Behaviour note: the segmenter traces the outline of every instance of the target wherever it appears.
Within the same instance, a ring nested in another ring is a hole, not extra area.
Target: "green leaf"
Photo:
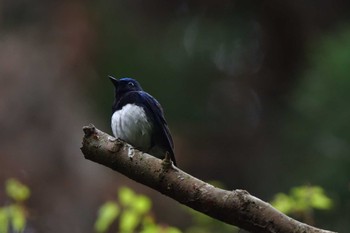
[[[165,233],[180,233],[182,232],[178,229],[174,227],[167,227],[164,232]]]
[[[141,233],[160,233],[158,232],[165,233],[180,233],[182,232],[178,229],[174,227],[166,227],[154,224],[155,225],[151,225],[143,228],[140,232]]]
[[[286,214],[290,213],[293,210],[294,202],[290,197],[283,193],[279,193],[277,194],[276,194],[272,202],[271,203],[275,208]]]
[[[156,225],[155,221],[152,216],[148,215],[146,215],[142,220],[142,229],[140,233],[156,232],[158,232],[153,229],[157,229],[157,225]]]
[[[291,213],[308,211],[312,208],[317,209],[330,209],[332,206],[332,200],[326,196],[322,187],[316,186],[299,186],[291,189],[290,194],[291,195],[287,195],[282,193],[277,194],[271,203],[274,207],[287,214]]]
[[[140,215],[145,214],[151,209],[151,202],[149,198],[143,195],[139,195],[135,197],[132,205],[133,209],[139,213]]]
[[[300,210],[304,210],[308,208],[325,209],[330,209],[332,205],[332,200],[328,197],[326,196],[322,187],[316,186],[302,186],[295,188],[292,190],[292,194],[298,202],[298,206]]]
[[[7,195],[16,201],[23,201],[29,198],[30,194],[30,189],[26,186],[17,180],[12,178],[6,181],[6,191]]]
[[[118,193],[119,195],[119,199],[120,203],[124,206],[128,206],[132,205],[135,199],[135,194],[132,189],[125,187],[121,187],[123,188],[120,188]]]
[[[17,232],[21,232],[25,229],[26,221],[26,216],[25,211],[21,206],[17,205],[14,205],[10,206],[11,224],[14,231]]]
[[[118,217],[120,210],[118,204],[115,202],[109,201],[102,205],[99,210],[98,217],[96,221],[94,226],[95,230],[96,231],[100,233],[106,232],[115,219]]]
[[[5,208],[0,208],[0,233],[8,233],[9,223],[9,218],[8,213],[9,211],[7,207],[3,207]]]
[[[159,226],[155,224],[150,224],[142,227],[144,228],[139,232],[142,233],[157,233],[162,232],[160,226]]]
[[[294,203],[293,207],[294,211],[306,211],[310,208],[311,192],[310,186],[301,186],[292,188],[290,194],[290,199],[291,197],[294,201]]]
[[[313,195],[311,201],[311,206],[317,209],[325,209],[323,210],[329,209],[331,208],[333,204],[331,199],[328,197],[326,195],[321,187],[316,186],[314,187],[313,188]]]
[[[123,233],[128,233],[133,232],[138,225],[140,221],[140,217],[135,211],[129,210],[125,210],[122,214],[120,218],[120,232]]]

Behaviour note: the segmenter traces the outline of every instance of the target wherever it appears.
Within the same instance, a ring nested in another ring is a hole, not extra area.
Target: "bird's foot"
[[[172,164],[171,158],[168,152],[166,152],[165,155],[165,157],[162,161],[163,170],[164,169],[169,169],[173,167],[173,162]]]

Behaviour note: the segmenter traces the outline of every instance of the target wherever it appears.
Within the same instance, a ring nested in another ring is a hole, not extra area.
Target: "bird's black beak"
[[[115,87],[116,89],[118,86],[119,80],[111,76],[108,76],[111,81]]]

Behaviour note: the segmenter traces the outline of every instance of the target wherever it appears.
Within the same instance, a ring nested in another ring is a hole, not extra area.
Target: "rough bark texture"
[[[99,163],[121,173],[137,182],[141,183],[156,190],[169,197],[174,199],[183,204],[203,213],[227,223],[241,228],[251,232],[272,233],[333,233],[330,231],[319,229],[297,221],[287,216],[275,209],[269,204],[251,195],[246,190],[235,190],[229,191],[217,188],[194,177],[173,166],[169,158],[162,161],[152,156],[134,149],[130,145],[115,138],[97,129],[92,125],[83,128],[85,135],[83,139],[83,145],[81,149],[86,159]]]

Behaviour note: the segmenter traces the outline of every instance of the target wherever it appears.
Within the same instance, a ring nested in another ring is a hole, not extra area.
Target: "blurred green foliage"
[[[192,216],[193,220],[193,222],[191,226],[187,228],[185,232],[188,233],[209,233],[213,232],[228,233],[232,233],[239,232],[239,228],[236,227],[225,223],[221,221],[217,220],[199,212],[189,208],[187,208],[187,209]]]
[[[332,200],[326,195],[323,188],[319,186],[310,186],[307,185],[295,187],[290,190],[289,194],[281,193],[277,193],[273,199],[271,203],[273,206],[285,214],[289,214],[295,216],[301,216],[304,218],[303,221],[308,221],[312,220],[313,223],[313,218],[312,214],[314,209],[325,210],[329,210],[332,208],[333,204]]]
[[[29,198],[30,194],[30,189],[26,186],[17,180],[12,178],[6,181],[6,186],[5,184],[6,189],[6,193],[8,197],[12,198],[14,201],[19,202],[24,201]]]
[[[5,205],[0,208],[0,233],[17,232],[23,232],[26,226],[27,211],[23,203],[25,201],[30,197],[30,189],[19,181],[13,178],[6,180],[5,186],[6,194],[11,200],[10,204]]]
[[[97,233],[114,232],[113,224],[117,226],[118,232],[123,233],[131,233],[135,232],[146,233],[155,233],[159,232],[166,233],[181,233],[180,230],[174,227],[166,226],[156,223],[151,213],[152,202],[147,196],[136,194],[131,188],[123,187],[118,190],[118,201],[106,201],[100,208],[98,212],[98,216],[94,228]],[[309,219],[314,209],[328,210],[332,208],[333,204],[332,200],[325,194],[323,188],[316,186],[302,186],[292,188],[289,194],[280,193],[276,194],[271,204],[284,213],[299,216],[307,216]],[[26,226],[27,211],[23,203],[30,197],[30,189],[19,181],[13,178],[6,181],[5,188],[7,196],[11,199],[11,203],[0,208],[0,233],[17,232],[23,232]],[[185,230],[186,233],[205,233],[216,232],[225,233],[238,232],[239,229],[191,209],[186,208],[192,217],[193,221],[192,225]],[[222,187],[222,183],[213,181],[218,185]],[[308,221],[308,219],[303,220]]]
[[[350,161],[349,157],[350,127],[349,121],[350,117],[350,110],[349,106],[350,98],[350,52],[350,28],[343,24],[330,34],[315,38],[311,42],[306,54],[308,64],[300,75],[297,85],[289,97],[289,107],[277,123],[278,134],[279,138],[273,147],[273,153],[278,154],[277,158],[279,169],[285,173],[276,180],[278,189],[284,189],[300,182],[319,184],[331,194],[334,201],[334,214],[330,215],[320,211],[314,213],[315,219],[324,228],[337,228],[339,232],[348,231],[349,227],[350,209],[349,193]],[[277,153],[275,148],[279,148]]]
[[[117,218],[120,212],[120,209],[117,203],[110,201],[108,201],[101,206],[98,213],[99,216],[96,222],[95,223],[95,230],[98,232],[106,232],[115,219]]]
[[[108,201],[100,207],[97,219],[95,223],[95,231],[99,233],[113,232],[113,224],[118,223],[118,232],[123,233],[131,233],[135,232],[148,233],[156,233],[160,232],[165,233],[181,233],[181,231],[174,227],[166,226],[156,223],[151,213],[151,201],[147,196],[135,194],[134,191],[126,187],[121,187],[118,192],[118,201]],[[188,211],[192,217],[192,225],[185,230],[186,233],[208,233],[212,232],[229,233],[238,232],[238,228],[227,224],[191,209],[186,207],[186,211]]]
[[[97,219],[95,223],[95,231],[99,233],[107,232],[112,228],[112,224],[119,220],[118,225],[118,232],[123,233],[131,233],[135,232],[148,233],[154,233],[158,232],[167,233],[180,233],[181,231],[173,227],[163,226],[156,223],[155,222],[150,212],[151,208],[151,200],[147,196],[135,194],[134,191],[126,187],[121,187],[118,192],[118,201],[108,201],[100,207]]]

